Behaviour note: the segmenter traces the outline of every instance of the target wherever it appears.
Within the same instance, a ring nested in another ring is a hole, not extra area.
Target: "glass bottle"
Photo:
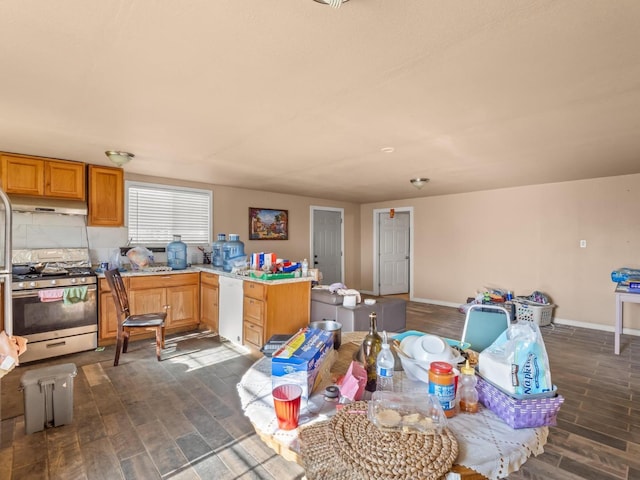
[[[460,383],[459,404],[461,412],[474,413],[478,412],[478,393],[476,388],[477,382],[474,368],[469,365],[469,361],[467,360],[465,365],[460,370],[461,375],[460,378]]]
[[[377,382],[376,365],[377,357],[382,347],[382,340],[377,331],[377,316],[375,312],[371,312],[369,316],[370,322],[370,326],[368,334],[365,337],[361,346],[361,354],[367,374],[367,381],[365,389],[370,392],[375,392]]]

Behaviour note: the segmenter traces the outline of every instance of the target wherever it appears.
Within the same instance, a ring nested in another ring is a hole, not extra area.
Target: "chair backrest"
[[[467,311],[461,341],[470,343],[472,350],[479,352],[491,345],[504,331],[508,329],[511,321],[509,312],[503,307],[492,305],[477,304],[470,307]]]
[[[130,309],[127,295],[122,278],[117,269],[113,269],[105,272],[105,277],[109,286],[116,306],[118,321],[121,322],[125,319],[130,316]]]

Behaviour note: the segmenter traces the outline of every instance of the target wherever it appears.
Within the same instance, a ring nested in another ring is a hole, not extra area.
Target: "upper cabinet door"
[[[44,192],[46,196],[71,199],[85,200],[85,164],[73,162],[53,161],[45,161],[44,164],[45,181]]]
[[[40,196],[44,195],[44,160],[28,157],[8,155],[2,155],[2,186],[6,193],[26,195]]]
[[[42,196],[66,199],[82,200],[86,199],[85,163],[46,159],[22,155],[2,154],[2,186],[7,193],[32,196]]]
[[[89,188],[88,219],[87,224],[90,226],[99,226],[120,227],[124,226],[124,177],[122,168],[105,167],[93,165],[89,165]]]

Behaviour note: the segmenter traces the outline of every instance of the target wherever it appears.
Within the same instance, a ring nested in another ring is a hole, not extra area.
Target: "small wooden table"
[[[247,378],[252,369],[245,374],[238,387],[244,413],[251,419],[257,434],[264,443],[286,459],[302,465],[302,460],[299,453],[296,431],[286,432],[272,428],[272,432],[256,423],[256,416],[269,410],[275,419],[270,391],[270,378],[264,378],[271,373],[263,370],[262,375],[255,376],[251,379]],[[342,343],[331,369],[332,380],[343,374],[348,368],[358,351],[366,332],[350,332],[342,334]],[[446,479],[481,480],[486,480],[486,477],[474,470],[463,465],[454,465]],[[537,429],[524,429],[532,431],[531,436],[535,437],[527,447],[528,455],[541,453],[542,447],[546,441],[547,427],[541,427]],[[488,419],[483,417],[483,422],[492,422],[497,425],[502,422],[490,412],[485,413],[492,416]],[[252,368],[264,368],[266,359],[259,359]],[[508,446],[501,445],[501,448],[519,448],[518,442],[509,442]],[[501,451],[495,453],[498,458],[504,457],[509,452]],[[268,381],[268,385],[257,385],[261,381]],[[466,438],[458,438],[460,444],[466,442]],[[512,432],[523,432],[520,430],[510,430],[508,434]],[[497,427],[510,428],[503,424]],[[469,448],[483,448],[476,445]],[[256,377],[262,379],[256,382]]]
[[[634,303],[640,303],[640,293],[636,293],[630,292],[630,290],[619,284],[616,288],[616,313],[615,326],[614,349],[614,353],[619,356],[620,352],[620,337],[623,331],[623,302]]]

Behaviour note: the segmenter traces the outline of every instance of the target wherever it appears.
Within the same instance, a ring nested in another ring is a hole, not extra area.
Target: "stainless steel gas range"
[[[19,357],[22,363],[96,348],[98,327],[97,294],[97,278],[91,267],[88,249],[37,249],[33,250],[13,250],[12,255],[13,265],[39,265],[39,269],[16,275],[19,269],[15,268],[12,277],[12,303],[13,309],[12,334],[28,338],[27,351]]]

